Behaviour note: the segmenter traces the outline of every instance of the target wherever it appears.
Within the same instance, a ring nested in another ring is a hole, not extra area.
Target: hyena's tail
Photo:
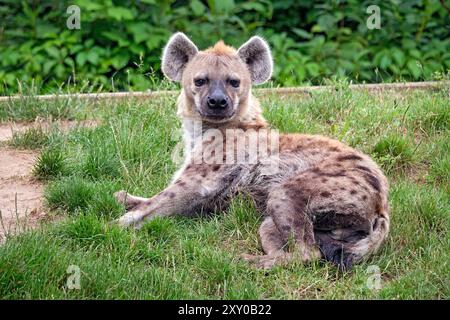
[[[363,236],[357,233],[350,234],[343,238],[337,238],[333,233],[327,232],[328,233],[316,232],[315,234],[317,242],[325,260],[329,261],[338,266],[340,270],[350,270],[355,263],[358,263],[377,251],[389,232],[389,217],[378,217],[374,223],[372,231],[368,234]]]

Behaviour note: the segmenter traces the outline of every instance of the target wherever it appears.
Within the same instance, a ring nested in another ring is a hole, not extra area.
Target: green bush
[[[184,31],[202,48],[221,38],[236,47],[253,34],[263,34],[272,46],[275,63],[274,83],[280,85],[317,84],[325,77],[344,76],[356,82],[368,82],[433,79],[435,72],[445,73],[450,68],[449,7],[438,0],[381,1],[333,0],[329,1],[297,0],[268,1],[208,0],[173,1],[169,0],[78,0],[72,1],[4,0],[0,6],[0,94],[7,94],[31,88],[40,92],[56,92],[71,89],[81,91],[108,90],[144,90],[161,86],[160,59],[162,48],[171,34],[176,31]],[[81,12],[81,30],[69,30],[66,25],[68,5],[77,4]],[[365,24],[369,15],[366,10],[373,3],[381,8],[381,29],[369,30]]]

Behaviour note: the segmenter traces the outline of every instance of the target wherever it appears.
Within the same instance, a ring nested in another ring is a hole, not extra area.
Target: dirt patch
[[[43,186],[39,183],[33,180],[31,175],[33,166],[38,153],[30,151],[16,150],[2,147],[0,150],[0,208],[2,216],[0,223],[0,241],[8,234],[12,234],[30,227],[33,227],[44,214],[42,211],[42,196]]]
[[[43,185],[34,179],[32,175],[34,164],[39,153],[38,151],[22,150],[17,150],[4,146],[0,146],[0,209],[1,213],[0,226],[0,243],[5,239],[6,235],[12,234],[32,228],[38,225],[41,220],[47,217],[42,206]],[[25,132],[28,128],[39,127],[46,131],[52,126],[58,126],[61,131],[66,132],[76,127],[94,127],[99,123],[96,121],[36,121],[32,123],[4,123],[0,124],[0,141],[2,144],[12,138],[14,132]]]
[[[95,120],[73,121],[65,120],[50,121],[37,119],[36,121],[32,122],[8,122],[0,123],[0,143],[11,139],[15,132],[22,133],[31,128],[40,128],[45,131],[50,130],[54,126],[58,128],[63,132],[67,132],[74,128],[79,127],[93,127],[97,126],[99,122]]]

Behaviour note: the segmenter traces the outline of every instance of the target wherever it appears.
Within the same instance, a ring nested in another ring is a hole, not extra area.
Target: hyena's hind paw
[[[281,253],[277,254],[265,255],[261,255],[241,254],[240,257],[241,259],[248,262],[248,263],[252,264],[256,267],[262,269],[267,270],[271,269],[277,265],[282,264],[288,262],[290,257],[288,253]]]
[[[266,269],[270,269],[278,265],[285,265],[293,261],[298,261],[302,263],[309,263],[313,261],[317,260],[322,256],[319,250],[315,248],[311,248],[310,250],[306,250],[291,252],[279,251],[264,255],[259,255],[241,254],[240,258],[254,265],[259,268]]]

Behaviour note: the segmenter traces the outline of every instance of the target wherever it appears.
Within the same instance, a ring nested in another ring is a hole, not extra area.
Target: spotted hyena
[[[251,86],[266,82],[272,75],[272,60],[269,47],[261,37],[253,37],[236,50],[220,41],[212,47],[201,52],[183,33],[177,33],[172,36],[164,50],[162,60],[162,71],[171,80],[181,82],[182,89],[177,102],[184,132],[185,160],[166,189],[150,198],[140,198],[119,190],[115,195],[128,211],[116,221],[122,226],[133,226],[138,228],[145,222],[157,217],[164,217],[176,214],[189,215],[208,213],[223,209],[232,198],[240,193],[248,194],[253,198],[262,218],[259,234],[264,255],[254,255],[243,254],[242,258],[260,267],[267,268],[296,259],[305,263],[322,257],[345,270],[376,251],[389,233],[388,181],[370,157],[335,140],[318,135],[296,134],[277,134],[276,130],[270,130],[262,114],[258,100],[251,94]],[[249,158],[253,150],[258,150],[251,162]]]

